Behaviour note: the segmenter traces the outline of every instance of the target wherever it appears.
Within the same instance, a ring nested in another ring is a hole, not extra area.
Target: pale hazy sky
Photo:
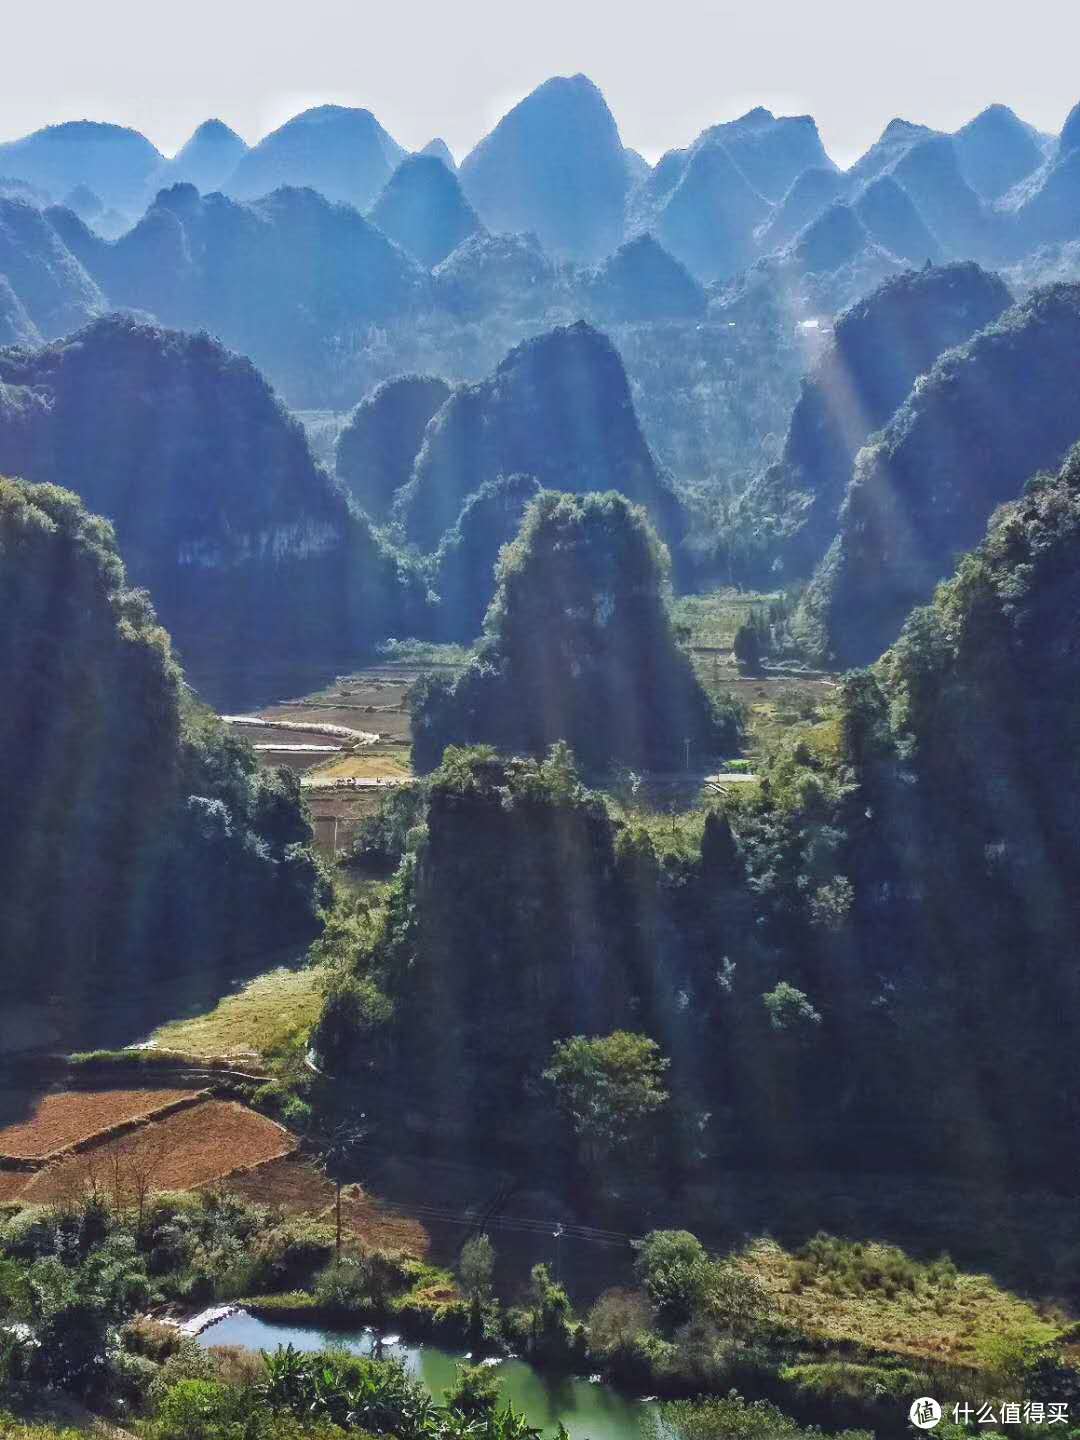
[[[625,140],[651,158],[759,102],[780,113],[813,113],[830,154],[845,165],[865,149],[894,115],[952,130],[992,101],[1002,101],[1044,130],[1057,131],[1080,94],[1080,2],[1049,0],[1027,7],[987,0],[667,0],[645,6],[632,0],[300,0],[52,0],[48,3],[5,0],[0,9],[0,139],[14,138],[49,122],[87,117],[133,125],[171,154],[201,120],[216,114],[252,142],[301,109],[324,101],[368,107],[402,144],[413,149],[440,133],[460,158],[509,106],[548,76],[584,71],[603,89]]]

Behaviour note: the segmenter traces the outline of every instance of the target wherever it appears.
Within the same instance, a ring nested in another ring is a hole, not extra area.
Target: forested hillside
[[[942,353],[998,318],[1011,301],[1005,284],[971,264],[928,268],[889,280],[841,314],[827,348],[804,381],[780,458],[750,485],[734,510],[729,544],[748,579],[794,578],[807,576],[834,536],[855,457],[871,433],[883,427],[917,381]]]
[[[260,945],[305,941],[315,935],[327,893],[294,777],[284,772],[259,772],[252,753],[185,692],[181,673],[145,593],[129,588],[111,527],[63,488],[0,480],[0,590],[7,622],[0,630],[0,681],[7,699],[1,724],[3,827],[0,941],[7,1001],[58,992],[74,1011],[83,998],[120,997],[195,959],[207,967]]]
[[[486,381],[457,389],[428,423],[409,481],[395,498],[394,513],[406,536],[425,550],[435,549],[471,494],[481,485],[502,475],[527,472],[549,487],[574,492],[614,489],[647,509],[666,542],[678,545],[685,521],[669,479],[660,471],[640,430],[622,363],[613,344],[584,322],[545,334],[514,349]]]
[[[840,514],[839,532],[804,598],[797,631],[809,650],[842,666],[870,662],[894,639],[911,607],[928,599],[957,552],[975,543],[995,505],[1015,497],[1034,470],[1056,465],[1077,436],[1078,375],[1070,359],[1080,341],[1080,287],[1073,285],[1042,289],[965,344],[943,355],[885,428],[859,454]]]
[[[499,556],[494,598],[485,620],[484,640],[469,667],[453,683],[432,679],[414,694],[414,756],[420,769],[432,769],[446,746],[487,742],[504,752],[540,753],[557,741],[567,742],[586,764],[599,768],[618,763],[675,769],[690,746],[700,759],[732,747],[738,734],[734,716],[716,714],[694,674],[687,656],[676,646],[663,601],[668,561],[644,515],[614,493],[576,497],[548,492],[527,508],[518,536]]]
[[[0,467],[31,480],[65,485],[113,522],[134,580],[147,588],[193,674],[221,677],[222,666],[238,681],[271,659],[346,657],[395,629],[422,629],[424,602],[420,589],[395,554],[382,545],[332,481],[312,460],[302,428],[290,418],[253,366],[203,335],[189,335],[111,317],[43,350],[0,354],[5,403],[0,415]]]

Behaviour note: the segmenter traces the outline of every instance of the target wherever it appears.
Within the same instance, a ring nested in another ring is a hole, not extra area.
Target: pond
[[[500,1400],[512,1402],[516,1410],[524,1410],[530,1423],[551,1434],[561,1420],[573,1440],[638,1440],[641,1419],[651,1408],[650,1403],[630,1398],[586,1378],[546,1375],[520,1359],[502,1360],[495,1369],[500,1382]],[[301,1352],[340,1347],[359,1354],[371,1354],[380,1340],[369,1330],[326,1330],[314,1325],[262,1320],[240,1310],[203,1331],[198,1338],[201,1345],[240,1345],[250,1349],[271,1351],[288,1343]],[[393,1344],[381,1342],[381,1354],[401,1358],[410,1372],[440,1401],[464,1356],[433,1345],[412,1345],[399,1341]]]

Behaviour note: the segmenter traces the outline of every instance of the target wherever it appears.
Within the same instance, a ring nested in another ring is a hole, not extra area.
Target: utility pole
[[[687,737],[685,740],[686,758],[685,767],[688,773],[690,767],[690,754],[691,738]]]
[[[556,1283],[561,1285],[561,1239],[564,1233],[564,1226],[560,1221],[557,1225],[553,1233],[553,1237],[556,1241]]]

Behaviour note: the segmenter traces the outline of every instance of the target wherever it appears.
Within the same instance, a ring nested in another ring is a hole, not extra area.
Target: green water
[[[530,1423],[552,1433],[561,1420],[573,1440],[638,1440],[641,1418],[651,1408],[647,1403],[625,1397],[607,1387],[581,1378],[545,1375],[521,1360],[503,1360],[494,1370],[500,1381],[500,1399],[525,1412]],[[204,1330],[199,1337],[200,1345],[239,1345],[255,1350],[274,1350],[277,1346],[291,1344],[299,1351],[312,1351],[333,1347],[370,1355],[379,1342],[370,1330],[327,1330],[312,1326],[262,1320],[241,1311]],[[416,1346],[401,1343],[381,1345],[381,1354],[401,1358],[410,1372],[439,1400],[454,1378],[455,1367],[465,1357],[432,1345]]]

